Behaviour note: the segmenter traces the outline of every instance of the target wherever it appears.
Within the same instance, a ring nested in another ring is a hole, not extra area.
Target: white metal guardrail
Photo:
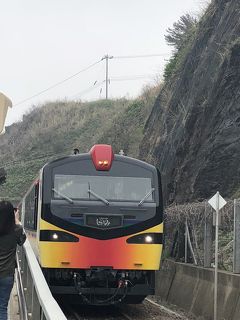
[[[19,305],[19,310],[20,320],[26,320],[28,319],[27,314],[27,310],[24,296],[24,292],[21,277],[21,268],[20,268],[18,255],[16,255],[17,269],[15,275],[15,280],[18,297]]]
[[[28,240],[26,240],[25,244],[21,247],[18,248],[17,255],[17,259],[18,269],[16,275],[17,288],[18,292],[20,308],[20,314],[21,320],[67,320],[67,319],[60,308],[56,301],[53,297],[48,286],[41,269]]]

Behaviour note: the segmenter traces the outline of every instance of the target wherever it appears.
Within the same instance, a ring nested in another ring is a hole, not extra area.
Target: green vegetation
[[[154,87],[146,87],[143,92],[141,96],[137,99],[130,102],[122,114],[121,112],[118,117],[114,118],[111,127],[107,130],[104,133],[98,142],[111,144],[117,152],[123,148],[126,155],[134,157],[138,157],[139,151],[139,146],[143,138],[144,127],[150,113],[152,107],[155,101],[160,90],[160,86]]]
[[[180,17],[179,21],[174,23],[172,28],[167,28],[167,35],[165,35],[165,40],[169,45],[174,47],[174,52],[168,63],[165,68],[164,73],[164,78],[167,82],[171,77],[175,75],[182,65],[194,41],[197,29],[198,24],[196,19],[188,14]]]
[[[173,204],[165,209],[165,243],[164,258],[172,258],[183,263],[185,260],[185,232],[186,220],[188,225],[192,247],[198,265],[203,267],[204,257],[205,218],[206,212],[211,222],[213,218],[213,211],[208,205],[206,201],[202,202],[188,203],[181,205]],[[219,230],[219,268],[223,270],[232,271],[233,263],[233,241],[234,205],[233,201],[229,200],[221,211],[221,222]],[[212,229],[212,263],[214,263],[214,254],[215,246],[214,229]],[[188,249],[188,262],[193,262],[193,258],[191,253]]]
[[[103,100],[85,103],[72,101],[60,101],[48,103],[42,106],[36,107],[23,117],[23,121],[6,128],[6,134],[0,137],[0,162],[7,172],[7,177],[6,182],[0,185],[0,198],[7,198],[18,201],[28,189],[33,181],[36,177],[40,168],[47,162],[56,158],[72,154],[73,149],[77,147],[82,152],[88,152],[92,145],[99,143],[107,143],[112,145],[116,154],[122,149],[130,156],[138,156],[138,150],[140,142],[143,137],[143,128],[159,91],[159,86],[144,89],[142,95],[135,100],[120,99],[116,100]]]

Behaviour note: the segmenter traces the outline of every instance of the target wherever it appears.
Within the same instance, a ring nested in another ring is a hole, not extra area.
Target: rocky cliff
[[[219,190],[224,197],[230,197],[237,194],[240,187],[240,55],[240,0],[215,0],[211,4],[197,26],[197,30],[180,66],[163,87],[156,101],[151,114],[145,126],[145,134],[141,146],[140,157],[157,165],[162,172],[166,202],[185,202],[191,200],[201,200],[209,197]]]

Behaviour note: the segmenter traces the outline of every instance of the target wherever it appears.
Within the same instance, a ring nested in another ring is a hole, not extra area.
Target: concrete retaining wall
[[[186,264],[176,263],[170,260],[165,260],[160,271],[156,274],[156,294],[169,303],[176,305],[184,310],[197,316],[200,316],[207,320],[213,320],[213,304],[214,282],[214,269],[207,269]],[[218,320],[240,320],[240,275],[236,275],[227,272],[219,271],[218,298]]]

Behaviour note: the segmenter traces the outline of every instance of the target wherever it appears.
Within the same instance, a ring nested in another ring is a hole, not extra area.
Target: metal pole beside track
[[[216,220],[215,239],[215,270],[214,289],[214,320],[218,320],[217,317],[217,302],[218,284],[218,244],[219,226],[219,192],[217,192],[216,203]]]
[[[188,245],[188,241],[187,226],[187,219],[186,217],[185,224],[185,263],[187,263],[187,255]]]
[[[213,231],[212,227],[213,221],[211,209],[210,205],[206,202],[205,204],[205,208],[204,227],[204,266],[205,268],[209,268],[211,267],[212,257],[212,250],[213,240],[212,235]]]
[[[240,274],[240,203],[235,198],[234,203],[234,240],[233,259],[233,272],[237,274]]]
[[[214,320],[218,320],[217,317],[217,310],[218,304],[217,306],[218,290],[218,250],[219,230],[219,213],[220,209],[224,207],[227,203],[224,198],[223,199],[219,192],[217,192],[208,202],[216,212],[215,215],[216,218],[214,222],[215,228],[215,263],[214,282]]]

